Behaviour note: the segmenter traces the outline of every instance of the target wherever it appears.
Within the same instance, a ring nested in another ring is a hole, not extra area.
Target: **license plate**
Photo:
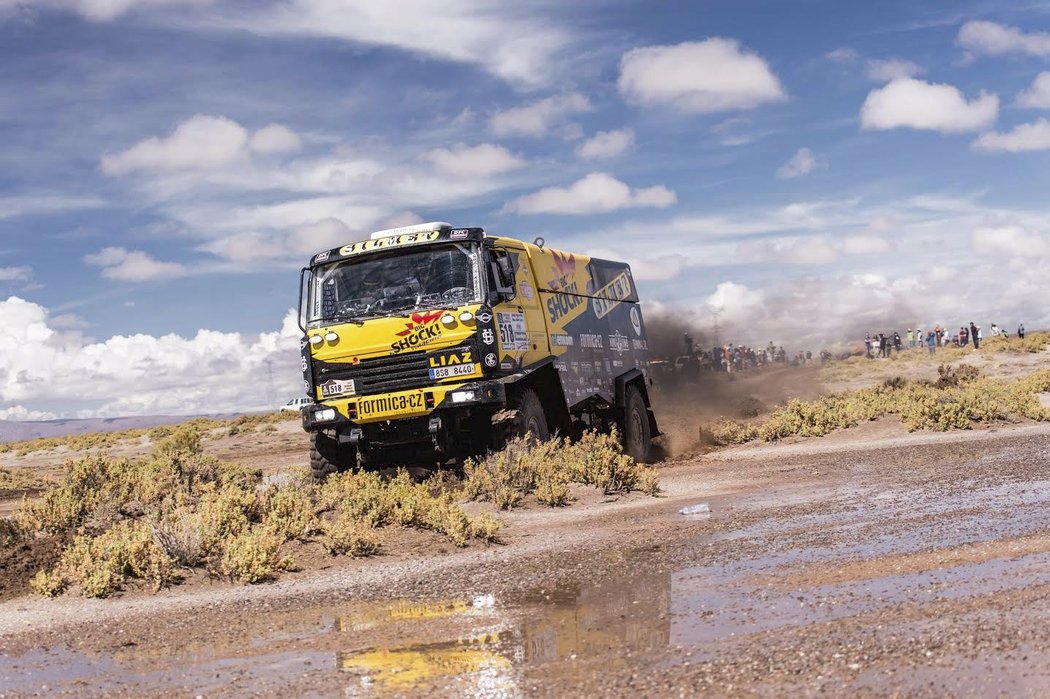
[[[461,376],[472,376],[475,372],[475,365],[454,365],[454,366],[435,368],[429,370],[431,379],[433,380]]]
[[[331,380],[320,385],[322,398],[326,398],[343,395],[356,395],[356,389],[354,380]]]

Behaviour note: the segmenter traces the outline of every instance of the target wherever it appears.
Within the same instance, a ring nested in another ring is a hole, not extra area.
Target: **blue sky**
[[[729,340],[817,348],[871,330],[923,325],[1050,323],[1041,299],[1050,277],[1047,192],[1050,184],[1050,3],[933,3],[751,2],[499,2],[491,0],[253,0],[0,0],[0,402],[0,419],[257,408],[295,393],[296,332],[287,312],[296,300],[297,271],[312,253],[399,223],[444,220],[632,262],[650,312],[684,314],[702,330],[715,310]]]

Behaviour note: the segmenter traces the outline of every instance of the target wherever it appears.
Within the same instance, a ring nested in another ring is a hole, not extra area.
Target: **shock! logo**
[[[426,313],[412,313],[410,322],[406,325],[406,329],[397,333],[402,339],[396,341],[391,344],[391,351],[395,354],[417,347],[425,345],[441,335],[441,327],[437,322],[443,311],[436,311]]]

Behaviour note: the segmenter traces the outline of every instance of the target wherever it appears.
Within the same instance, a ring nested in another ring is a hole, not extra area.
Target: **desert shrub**
[[[173,561],[182,566],[192,568],[202,563],[204,559],[204,527],[200,514],[186,507],[180,507],[151,522],[151,533],[154,541]]]
[[[22,528],[19,523],[12,519],[0,517],[0,547],[5,547],[10,546],[24,539],[24,533]]]
[[[262,508],[264,512],[262,523],[286,540],[303,538],[313,530],[315,517],[313,502],[309,491],[296,487],[280,487],[272,486],[267,490]]]
[[[235,535],[226,541],[219,564],[219,572],[233,579],[252,584],[272,580],[280,571],[289,569],[293,565],[291,559],[281,556],[280,548],[284,538],[267,528],[258,528]]]
[[[658,475],[655,468],[647,467],[641,470],[637,486],[638,490],[648,495],[655,497],[661,492]]]
[[[175,562],[154,542],[149,525],[142,522],[123,521],[98,536],[77,536],[70,547],[63,552],[61,559],[54,573],[66,584],[77,584],[86,595],[94,597],[104,597],[123,588],[128,578],[137,578],[149,582],[155,591],[175,579]],[[57,581],[52,579],[52,584],[57,586]]]
[[[934,385],[938,388],[948,388],[960,386],[974,381],[978,379],[980,375],[979,369],[973,365],[962,364],[955,366],[940,364],[937,369],[938,373],[938,379]]]
[[[62,575],[58,573],[44,570],[40,570],[31,579],[29,583],[30,589],[38,594],[48,597],[54,597],[64,592],[68,585],[68,583]]]
[[[510,509],[521,502],[525,495],[534,494],[539,501],[550,506],[563,506],[571,499],[568,485],[575,483],[597,487],[607,493],[638,490],[639,478],[643,470],[630,456],[624,454],[616,429],[608,433],[586,431],[577,442],[559,439],[539,442],[528,437],[511,440],[503,451],[490,454],[479,460],[468,460],[464,466],[464,495],[469,498],[490,501],[501,509]],[[653,475],[648,484],[652,490]]]
[[[728,445],[741,444],[758,438],[758,429],[754,425],[734,420],[723,419],[715,425],[711,430],[713,438],[717,444]]]
[[[16,469],[12,470],[4,468],[0,468],[0,492],[23,491],[35,491],[43,489],[52,482],[51,479],[38,475],[27,469]]]
[[[884,380],[882,383],[883,388],[890,389],[902,389],[908,384],[907,379],[900,376],[894,376]]]
[[[474,538],[489,542],[499,542],[499,535],[502,525],[500,521],[491,515],[487,514],[481,514],[471,518],[469,523],[470,529],[470,535]]]
[[[154,450],[154,458],[160,458],[176,454],[193,455],[201,453],[202,430],[198,425],[191,421],[178,426],[171,434],[157,443]]]
[[[1009,419],[1013,416],[1037,420],[1050,420],[1050,412],[1039,403],[1038,394],[1050,390],[1050,370],[1043,370],[1013,381],[982,378],[977,368],[965,364],[953,366],[941,364],[936,382],[892,380],[875,387],[826,395],[811,401],[793,400],[775,411],[766,421],[756,425],[731,421],[722,422],[712,430],[721,444],[737,444],[757,439],[773,441],[789,436],[818,436],[886,415],[897,415],[908,430],[929,429],[936,430],[969,429],[975,424]]]
[[[362,557],[376,554],[379,550],[381,545],[376,529],[370,525],[355,518],[348,512],[342,511],[337,516],[324,521],[321,525],[321,535],[319,540],[323,547],[332,555],[346,555],[352,557]]]

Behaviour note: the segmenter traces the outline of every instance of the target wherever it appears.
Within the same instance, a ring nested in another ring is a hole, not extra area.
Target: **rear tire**
[[[314,481],[320,483],[332,473],[353,469],[357,464],[357,449],[349,445],[340,445],[337,440],[330,437],[321,432],[315,432],[313,435],[310,454],[310,463],[311,471]]]
[[[649,460],[652,443],[652,439],[648,411],[641,393],[635,385],[628,385],[625,396],[623,440],[625,452],[634,458],[636,462],[644,463]]]

